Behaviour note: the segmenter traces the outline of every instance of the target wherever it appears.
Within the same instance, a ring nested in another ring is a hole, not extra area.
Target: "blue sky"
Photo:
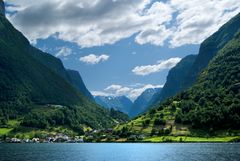
[[[63,62],[66,68],[78,70],[81,74],[87,86],[90,90],[101,90],[112,84],[119,84],[124,86],[128,86],[133,85],[137,83],[145,84],[162,85],[165,83],[166,76],[169,69],[168,69],[145,76],[135,75],[132,71],[136,66],[143,65],[156,64],[160,60],[165,60],[169,59],[173,57],[183,57],[190,54],[197,54],[199,45],[188,45],[172,49],[165,46],[161,47],[149,44],[144,45],[140,45],[135,43],[133,37],[122,40],[113,45],[107,45],[99,47],[86,48],[80,49],[76,44],[68,43],[52,38],[46,40],[42,40],[38,42],[36,46],[41,49],[54,55],[56,55],[62,47],[69,48],[71,49],[73,54],[69,56],[59,56]],[[96,64],[88,64],[80,61],[79,58],[90,54],[94,54],[99,55],[105,54],[109,56],[109,60]]]
[[[158,87],[164,85],[168,71],[180,61],[186,55],[198,53],[200,43],[214,32],[221,26],[240,11],[240,2],[237,0],[227,1],[229,0],[205,0],[201,1],[197,0],[176,0],[162,1],[140,0],[131,1],[125,0],[95,0],[91,1],[85,0],[74,0],[64,1],[54,0],[50,1],[46,0],[39,1],[29,0],[13,1],[15,0],[6,0],[8,13],[7,17],[14,25],[18,29],[30,40],[33,45],[61,59],[66,68],[73,69],[79,71],[88,89],[97,95],[126,95],[134,100],[144,89]]]

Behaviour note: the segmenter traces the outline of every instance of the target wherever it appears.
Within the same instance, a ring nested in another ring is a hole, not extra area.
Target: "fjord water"
[[[203,143],[199,144],[195,143],[183,144],[168,143],[164,144],[137,144],[125,143],[121,144],[117,143],[96,144],[93,143],[89,144],[0,144],[0,161],[10,160],[43,161],[240,161],[240,144],[220,143]]]

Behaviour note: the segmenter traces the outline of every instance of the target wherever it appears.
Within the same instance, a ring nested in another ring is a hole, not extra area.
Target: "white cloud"
[[[107,0],[97,0],[93,1],[85,0],[70,0],[66,1],[52,0],[43,0],[39,1],[31,0],[23,0],[19,1],[11,0],[6,1],[10,3],[19,6],[17,13],[8,17],[13,24],[31,40],[35,40],[40,38],[44,39],[52,35],[57,35],[56,37],[63,40],[77,43],[79,46],[84,47],[100,46],[106,44],[113,44],[121,39],[126,38],[140,31],[140,28],[147,24],[149,20],[140,15],[145,7],[150,3],[150,0],[136,0],[132,1],[126,0],[117,1]]]
[[[171,47],[176,47],[181,46],[187,44],[198,44],[208,37],[216,31],[225,23],[231,18],[240,12],[240,0],[200,0],[202,1],[196,0],[171,0],[171,6],[177,10],[178,12],[176,19],[176,22],[172,28],[173,32],[170,40]]]
[[[126,87],[120,86],[122,85],[118,85],[112,84],[114,85],[111,85],[104,89],[104,91],[107,91],[105,92],[111,93],[118,96],[124,95],[132,90],[132,88]]]
[[[85,63],[90,64],[97,64],[101,62],[106,61],[109,59],[109,56],[104,54],[102,55],[97,56],[99,55],[97,55],[91,54],[80,58],[79,60]]]
[[[136,55],[137,54],[134,50],[132,53],[132,55]]]
[[[145,84],[147,85],[138,83],[136,85],[132,85],[128,87],[114,84],[107,87],[102,91],[92,91],[91,93],[95,96],[120,96],[124,95],[128,97],[132,100],[134,101],[137,97],[141,95],[146,89],[155,88],[162,88],[163,86],[164,85],[159,85]]]
[[[73,54],[73,53],[72,49],[71,49],[67,47],[60,47],[62,48],[58,48],[58,51],[56,55],[54,56],[59,57],[66,57],[72,54]]]
[[[135,67],[132,71],[134,74],[143,76],[158,72],[159,72],[166,69],[170,69],[174,67],[175,65],[181,61],[181,58],[175,57],[177,58],[171,58],[167,60],[162,60],[157,62],[159,63],[153,65],[139,66]]]
[[[141,32],[136,36],[135,40],[137,43],[142,45],[148,43],[160,46],[163,46],[165,41],[166,41],[167,38],[171,35],[172,31],[168,29],[166,29],[166,27],[162,25],[163,26],[158,26],[151,28],[148,29]]]
[[[113,96],[110,94],[105,92],[99,91],[91,91],[91,94],[94,96]]]
[[[166,4],[161,2],[155,2],[147,11],[147,12],[144,17],[148,18],[149,19],[151,23],[145,26],[137,36],[136,35],[135,41],[140,44],[144,44],[148,43],[160,46],[164,46],[164,42],[171,34],[172,33],[170,29],[167,29],[165,25],[171,21],[172,19],[172,14],[174,13],[174,9],[167,3]]]
[[[114,85],[111,85],[104,89],[106,91],[117,90],[122,88],[122,86],[121,85],[117,85],[113,84]]]
[[[154,85],[148,84],[141,87],[142,88],[138,88],[131,90],[131,92],[129,94],[129,98],[134,99],[135,99],[142,94],[145,90],[153,88],[161,88],[164,86],[162,85]]]
[[[18,11],[12,15],[7,16],[13,24],[29,38],[31,42],[36,42],[37,39],[44,39],[55,34],[58,39],[76,43],[82,47],[86,47],[101,46],[107,44],[113,44],[120,40],[136,34],[135,41],[140,44],[144,44],[148,43],[161,46],[166,42],[172,47],[176,47],[188,44],[198,44],[213,33],[222,25],[235,15],[240,12],[240,0],[171,0],[163,2],[154,2],[151,0],[132,0],[134,1],[124,0],[74,0],[63,1],[57,0],[43,0],[39,1],[33,0],[23,0],[19,1],[13,0],[6,0],[6,2],[15,5],[7,7],[7,11]]]

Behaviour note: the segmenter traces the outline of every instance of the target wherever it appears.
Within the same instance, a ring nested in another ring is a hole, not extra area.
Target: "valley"
[[[46,143],[55,142],[75,143],[80,142],[138,142],[142,143],[177,142],[240,142],[240,12],[213,34],[201,43],[198,55],[187,55],[173,67],[169,71],[163,88],[149,88],[140,93],[136,99],[132,100],[124,95],[93,95],[87,88],[79,72],[65,67],[62,61],[58,58],[33,46],[26,37],[11,24],[5,14],[4,2],[0,0],[0,93],[0,142],[14,143],[19,142],[42,142]],[[127,87],[127,91],[132,90]]]

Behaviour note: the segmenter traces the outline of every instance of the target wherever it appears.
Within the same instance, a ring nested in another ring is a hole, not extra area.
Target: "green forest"
[[[45,137],[49,134],[62,133],[73,136],[83,136],[87,142],[132,142],[136,141],[141,142],[203,142],[214,141],[219,142],[240,141],[240,129],[240,13],[224,25],[215,33],[204,41],[201,45],[198,55],[190,55],[184,58],[169,72],[166,83],[162,90],[158,90],[152,97],[145,100],[145,104],[149,104],[149,110],[130,120],[127,114],[110,108],[103,108],[95,102],[93,97],[84,84],[82,79],[79,73],[65,68],[61,60],[32,46],[25,36],[14,28],[4,15],[0,14],[0,139],[4,140],[9,137],[19,137],[23,138],[36,137]],[[133,113],[140,113],[135,111],[130,111]],[[136,109],[141,105],[136,105]]]

